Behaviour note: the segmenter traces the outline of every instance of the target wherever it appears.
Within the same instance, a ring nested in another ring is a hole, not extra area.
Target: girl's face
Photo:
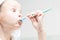
[[[15,1],[6,1],[2,6],[1,12],[2,10],[1,15],[1,19],[2,17],[1,22],[3,24],[7,24],[13,26],[19,27],[20,26],[22,22],[18,20],[20,20],[22,16],[21,9],[21,7],[19,3]]]

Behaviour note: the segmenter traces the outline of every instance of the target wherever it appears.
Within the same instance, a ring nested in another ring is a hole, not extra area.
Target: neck
[[[12,29],[13,28],[8,28],[11,26],[4,24],[3,23],[2,28],[5,33],[11,33]]]
[[[7,31],[3,28],[2,27],[0,24],[0,32],[2,32],[4,36],[6,39],[6,40],[10,40],[11,36],[10,32]],[[2,35],[2,34],[1,33],[1,35]]]

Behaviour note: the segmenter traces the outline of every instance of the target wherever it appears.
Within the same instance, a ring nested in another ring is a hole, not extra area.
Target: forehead
[[[7,0],[9,1],[5,1],[3,5],[5,8],[14,8],[22,10],[21,9],[21,4],[19,3],[15,0]]]

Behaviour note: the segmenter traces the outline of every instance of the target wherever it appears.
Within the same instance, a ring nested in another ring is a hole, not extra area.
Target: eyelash
[[[13,12],[16,12],[16,9],[13,8]]]
[[[11,9],[13,10],[11,11],[16,12],[16,9],[14,8]],[[21,13],[21,12],[22,11],[18,12]]]

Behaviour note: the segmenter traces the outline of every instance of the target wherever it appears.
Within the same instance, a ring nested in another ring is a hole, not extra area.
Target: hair
[[[1,8],[4,3],[4,0],[0,5],[0,11],[1,13]]]

